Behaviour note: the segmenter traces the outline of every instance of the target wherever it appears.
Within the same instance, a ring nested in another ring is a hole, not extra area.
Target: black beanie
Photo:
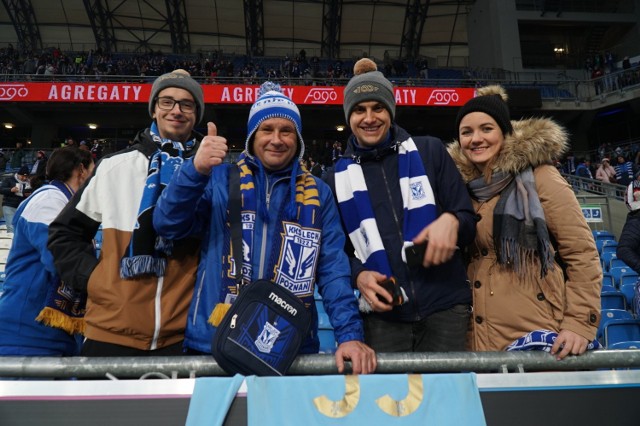
[[[477,89],[475,97],[467,102],[459,111],[457,115],[455,132],[458,134],[461,120],[468,114],[474,112],[482,112],[491,116],[496,122],[505,136],[513,132],[513,128],[510,119],[509,107],[507,103],[508,97],[506,91],[500,85],[493,85]]]

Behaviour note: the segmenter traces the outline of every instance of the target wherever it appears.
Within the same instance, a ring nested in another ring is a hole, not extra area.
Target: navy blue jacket
[[[388,144],[382,144],[385,148],[365,149],[357,147],[353,134],[349,139],[344,156],[359,156],[380,235],[385,247],[393,274],[397,281],[407,292],[409,302],[379,315],[388,320],[410,322],[420,320],[434,313],[448,309],[458,304],[471,304],[472,297],[461,250],[456,251],[452,259],[444,264],[426,269],[421,266],[409,268],[402,260],[400,253],[403,245],[402,236],[403,204],[399,183],[397,151]],[[454,163],[440,139],[428,136],[412,138],[419,151],[436,200],[438,215],[446,212],[454,214],[459,221],[458,246],[462,248],[474,241],[476,230],[476,218],[467,189]],[[353,288],[359,273],[365,270],[364,265],[353,255],[354,251],[347,237],[346,251],[351,261]],[[391,129],[393,141],[403,141],[411,137],[405,130],[394,124]],[[332,170],[325,179],[335,193],[335,176]]]

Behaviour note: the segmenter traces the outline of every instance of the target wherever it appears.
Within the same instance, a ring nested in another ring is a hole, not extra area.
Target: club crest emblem
[[[278,329],[268,322],[266,322],[261,332],[257,338],[254,342],[258,350],[263,353],[270,353],[280,333]]]
[[[313,288],[313,284],[319,253],[321,233],[314,229],[303,228],[298,224],[285,222],[284,225],[283,242],[275,281],[295,294],[300,296],[310,294]]]
[[[423,186],[421,182],[415,182],[410,184],[410,186],[411,196],[413,200],[420,200],[425,198],[426,196]]]

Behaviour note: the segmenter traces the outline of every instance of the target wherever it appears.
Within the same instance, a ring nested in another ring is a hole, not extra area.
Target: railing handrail
[[[378,365],[376,373],[381,374],[462,372],[493,373],[548,371],[565,371],[640,368],[640,350],[627,349],[623,350],[599,350],[586,353],[580,356],[570,356],[559,362],[553,355],[539,351],[505,352],[377,353]],[[179,356],[175,357],[23,357],[0,357],[0,377],[25,378],[103,378],[168,378],[214,376],[227,376],[211,356]],[[315,375],[338,374],[333,354],[299,355],[290,369],[290,375]],[[347,363],[346,373],[350,373],[350,362]]]

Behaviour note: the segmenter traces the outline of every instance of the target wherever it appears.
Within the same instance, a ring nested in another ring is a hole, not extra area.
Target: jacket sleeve
[[[618,245],[616,250],[618,258],[622,259],[625,263],[631,267],[635,272],[640,274],[640,217],[634,217],[634,215],[630,214],[625,223],[619,239]]]
[[[348,258],[344,250],[345,244],[345,237],[334,199],[328,187],[316,178],[321,196],[322,216],[322,236],[318,266],[317,278],[318,290],[323,299],[324,306],[334,330],[336,341],[340,344],[351,340],[364,341],[364,334],[362,322],[358,309],[356,298],[350,285],[350,270]]]
[[[470,244],[474,241],[476,233],[476,217],[467,188],[453,160],[445,148],[444,144],[438,138],[429,137],[416,139],[423,139],[426,152],[422,154],[425,169],[432,185],[440,213],[450,213],[457,217],[459,222],[458,239],[458,245],[462,247]]]
[[[560,329],[568,329],[590,340],[594,340],[600,315],[600,294],[602,282],[602,272],[598,254],[592,234],[571,187],[553,166],[545,165],[535,168],[534,175],[538,192],[543,208],[548,229],[557,242],[559,254],[566,265],[566,273],[564,313]]]
[[[49,226],[49,236],[47,246],[52,254],[56,268],[62,280],[70,285],[77,291],[86,291],[88,280],[98,261],[93,243],[93,239],[101,223],[93,220],[77,208],[78,203],[85,194],[86,187],[95,179],[95,173],[82,187]]]
[[[199,235],[205,228],[205,222],[209,216],[211,195],[211,185],[207,184],[221,175],[220,170],[212,170],[211,178],[197,172],[193,163],[193,159],[189,159],[183,163],[179,170],[173,175],[171,180],[162,193],[154,209],[153,220],[154,227],[158,235],[171,240],[178,240],[193,235]],[[217,166],[222,168],[226,173],[226,166]]]
[[[4,196],[8,196],[12,194],[10,189],[16,184],[12,184],[12,181],[8,179],[14,179],[12,178],[6,178],[1,181],[0,186],[0,193]]]

